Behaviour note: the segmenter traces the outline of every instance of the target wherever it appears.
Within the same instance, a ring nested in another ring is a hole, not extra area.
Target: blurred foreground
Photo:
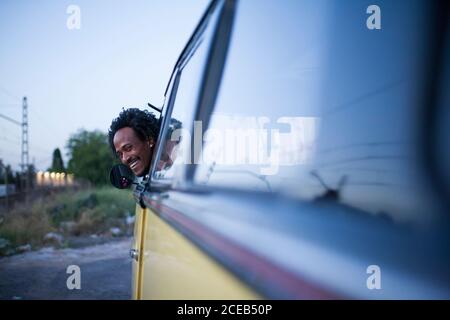
[[[33,252],[29,252],[11,257],[0,258],[0,299],[122,299],[131,299],[131,259],[127,256],[131,243],[131,238],[114,239],[105,244],[75,249],[65,249],[57,250],[53,248],[46,248]],[[66,280],[71,275],[66,273],[68,265],[76,265],[80,267],[81,275],[81,289],[68,290]]]
[[[19,200],[11,204],[8,210],[0,210],[0,299],[129,299],[131,295],[131,261],[128,256],[134,222],[134,204],[131,194],[114,189],[105,187],[101,188],[69,188],[62,190],[48,190],[48,192],[32,192],[26,201]],[[81,290],[69,290],[66,283],[69,275],[66,268],[71,265],[77,265],[80,269]]]

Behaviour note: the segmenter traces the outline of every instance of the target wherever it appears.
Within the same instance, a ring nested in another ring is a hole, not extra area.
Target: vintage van
[[[449,220],[450,138],[448,4],[444,1],[377,1],[376,7],[363,0],[340,1],[334,0],[258,1],[212,0],[175,65],[165,92],[165,100],[161,113],[161,129],[151,168],[147,178],[135,185],[136,219],[131,256],[133,260],[133,299],[450,299],[450,227]]]

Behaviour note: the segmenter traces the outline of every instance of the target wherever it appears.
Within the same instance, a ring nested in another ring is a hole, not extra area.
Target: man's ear
[[[149,147],[153,147],[154,146],[154,142],[153,138],[149,138],[148,141]]]

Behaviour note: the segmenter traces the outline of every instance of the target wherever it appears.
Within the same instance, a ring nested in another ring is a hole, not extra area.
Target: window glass
[[[194,121],[193,121],[200,89],[201,81],[206,64],[207,57],[219,13],[219,5],[210,17],[205,29],[195,42],[183,63],[178,70],[180,78],[178,86],[174,85],[170,94],[174,99],[173,111],[170,117],[169,124],[160,139],[164,140],[162,147],[162,151],[157,161],[154,173],[155,179],[168,180],[172,180],[176,174],[182,174],[185,166],[192,163],[190,150],[191,138],[191,132],[193,129]]]
[[[379,1],[378,6],[382,12],[381,29],[368,29],[369,15],[366,11],[369,6],[366,1],[305,1],[297,0],[281,5],[276,1],[240,1],[221,87],[209,127],[204,136],[203,155],[195,175],[195,182],[201,185],[285,193],[309,201],[330,200],[356,210],[396,221],[429,221],[434,212],[423,182],[417,156],[417,125],[423,84],[421,70],[426,62],[427,38],[427,3],[418,1]]]

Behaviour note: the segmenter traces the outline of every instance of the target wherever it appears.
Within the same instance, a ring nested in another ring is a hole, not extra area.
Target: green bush
[[[29,243],[33,246],[39,245],[45,234],[54,230],[46,210],[46,204],[41,200],[39,200],[31,206],[21,206],[16,208],[7,215],[4,222],[0,227],[0,237],[9,240],[12,244],[16,246]]]
[[[38,199],[31,204],[17,206],[4,217],[4,221],[0,226],[0,238],[9,240],[13,246],[17,246],[29,243],[33,246],[39,246],[42,242],[44,235],[49,232],[61,230],[62,223],[73,222],[72,235],[76,235],[107,232],[112,227],[125,227],[124,218],[128,215],[134,215],[135,204],[131,191],[123,191],[108,187],[78,191],[69,191],[58,193]]]

